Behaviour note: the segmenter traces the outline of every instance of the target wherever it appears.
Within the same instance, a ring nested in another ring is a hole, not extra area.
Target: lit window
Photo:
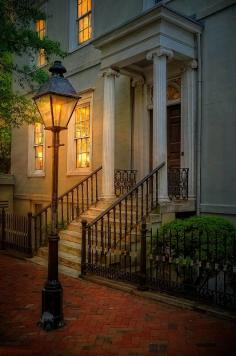
[[[90,104],[88,103],[77,108],[75,114],[75,131],[76,153],[76,168],[85,168],[90,167]]]
[[[45,38],[46,34],[46,24],[45,20],[38,20],[36,23],[36,32],[37,32],[40,39],[42,40]],[[37,64],[38,66],[42,66],[46,64],[46,56],[45,51],[42,47],[41,49],[39,49],[37,57]]]
[[[43,155],[44,149],[43,150],[44,138],[44,129],[42,124],[40,123],[36,123],[34,127],[34,141],[35,159],[35,170],[40,170],[42,171],[44,167],[44,159]]]
[[[92,8],[92,0],[78,0],[78,43],[81,44],[87,41],[91,38],[92,34],[92,12],[91,14]]]

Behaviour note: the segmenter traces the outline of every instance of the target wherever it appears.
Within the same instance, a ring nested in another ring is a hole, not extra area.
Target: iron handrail
[[[68,190],[62,194],[63,195],[58,196],[58,201],[59,201],[69,194],[74,190],[76,189],[85,182],[89,180],[92,176],[99,172],[102,168],[102,166],[100,166],[92,172],[87,176],[84,178],[78,183],[77,183]],[[43,213],[49,208],[51,207],[51,202],[50,204],[43,208],[36,214],[31,217],[36,218]]]
[[[163,162],[159,165],[151,172],[140,181],[128,192],[124,195],[119,198],[110,206],[103,212],[99,215],[91,222],[87,224],[87,228],[90,228],[100,220],[106,215],[123,201],[127,200],[129,196],[131,196],[133,193],[135,191],[159,171],[165,164],[165,162]]]

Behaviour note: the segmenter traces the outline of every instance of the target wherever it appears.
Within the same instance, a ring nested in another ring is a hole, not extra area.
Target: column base
[[[159,195],[158,200],[159,205],[164,205],[171,202],[168,196],[160,196]]]
[[[102,194],[101,195],[101,196],[99,200],[105,202],[110,203],[114,202],[117,198],[115,194],[108,195]]]
[[[46,283],[42,291],[42,314],[41,318],[39,322],[39,326],[46,331],[51,331],[51,330],[60,328],[64,326],[63,313],[63,290],[61,285],[59,281],[55,281],[55,283],[46,282]]]

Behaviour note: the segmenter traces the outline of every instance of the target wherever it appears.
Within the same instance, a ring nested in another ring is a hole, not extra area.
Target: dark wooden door
[[[168,164],[168,168],[180,168],[180,161],[181,139],[181,111],[180,104],[178,104],[171,106],[167,107],[167,142]]]

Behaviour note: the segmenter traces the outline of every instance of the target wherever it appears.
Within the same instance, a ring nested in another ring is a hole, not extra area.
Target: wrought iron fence
[[[9,249],[21,252],[27,254],[28,256],[32,256],[32,215],[30,212],[27,217],[9,213],[6,213],[3,208],[0,215],[0,243],[1,249]]]
[[[171,200],[176,199],[188,199],[188,182],[189,168],[169,168],[168,171],[168,193],[169,197]]]
[[[137,170],[127,170],[115,169],[114,176],[114,181],[115,195],[118,197],[123,195],[132,189],[136,184],[136,178]]]
[[[236,236],[232,233],[218,234],[204,231],[179,234],[174,231],[160,234],[158,230],[147,231],[145,222],[136,226],[135,229],[123,233],[122,238],[118,238],[113,228],[108,229],[105,225],[101,228],[95,225],[96,234],[86,232],[86,221],[83,225],[82,252],[82,274],[93,273],[111,279],[131,282],[138,285],[140,289],[151,289],[185,297],[226,308],[236,309]]]
[[[182,295],[225,307],[236,309],[236,237],[234,233],[228,233],[220,234],[207,231],[186,232],[179,234],[174,231],[170,231],[160,234],[156,231],[151,230],[147,238],[147,246],[148,250],[147,257],[146,281],[150,288]]]

